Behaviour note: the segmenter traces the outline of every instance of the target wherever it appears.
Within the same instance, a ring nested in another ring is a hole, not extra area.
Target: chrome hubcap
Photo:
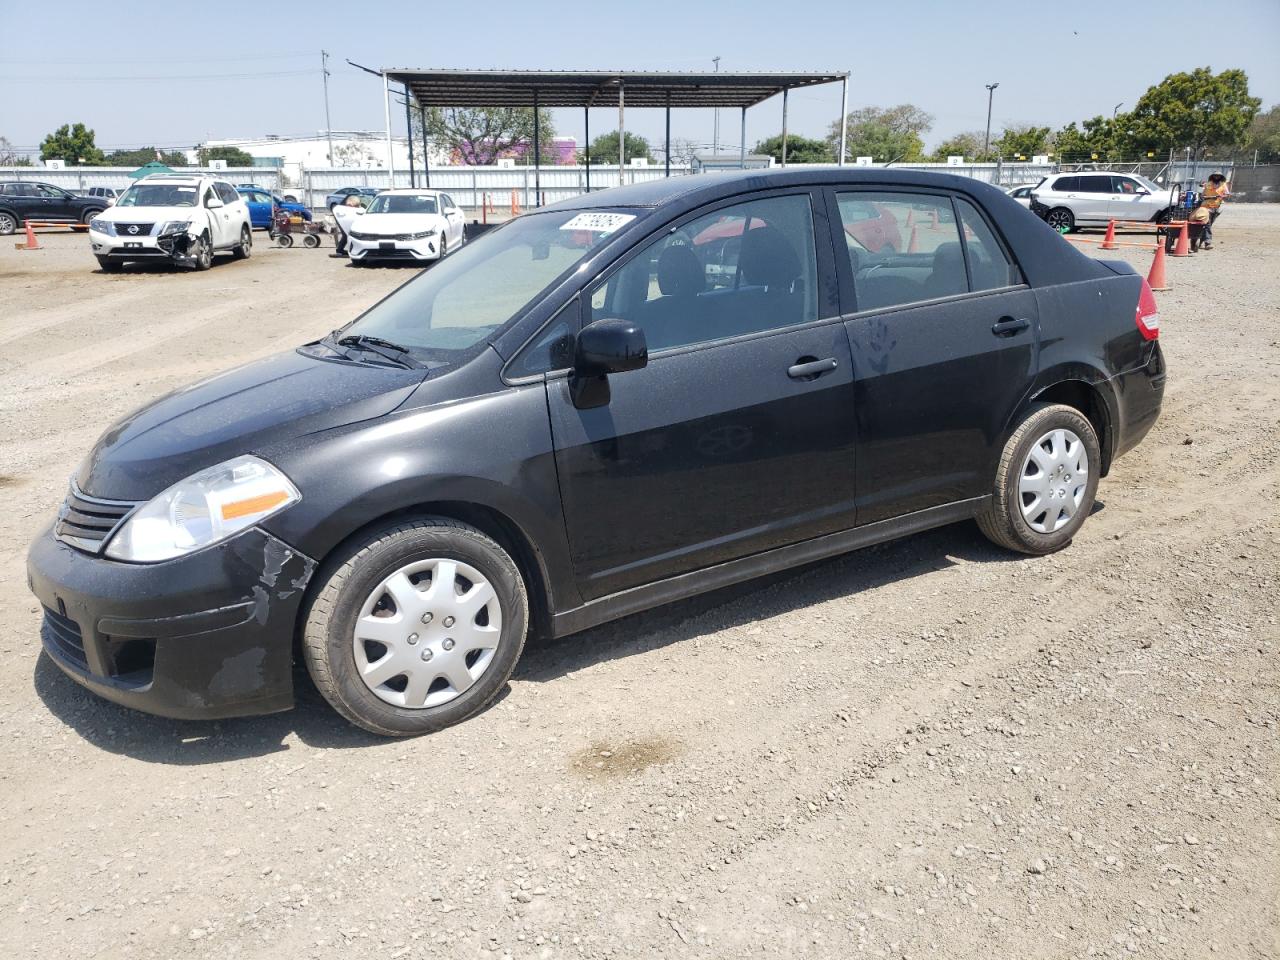
[[[1041,437],[1031,449],[1022,466],[1019,487],[1020,508],[1025,521],[1036,532],[1047,534],[1059,530],[1071,521],[1082,503],[1088,482],[1089,462],[1085,446],[1078,436],[1066,429],[1055,429]]]
[[[452,559],[428,559],[405,565],[376,586],[362,606],[353,635],[353,650],[357,671],[368,688],[382,700],[395,706],[419,709],[447,704],[472,686],[489,667],[497,651],[502,627],[502,608],[493,587],[477,569]]]

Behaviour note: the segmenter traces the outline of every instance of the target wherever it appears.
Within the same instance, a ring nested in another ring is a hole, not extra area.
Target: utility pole
[[[713,144],[713,157],[718,156],[720,112],[718,106],[714,111]],[[712,58],[715,72],[718,73],[721,56],[716,56]]]
[[[334,165],[334,161],[327,80],[330,74],[327,68],[327,61],[329,56],[326,51],[322,50],[322,76],[324,89],[326,133],[328,148],[328,160],[330,168]]]
[[[984,145],[983,154],[985,159],[989,151],[989,138],[991,123],[993,94],[994,90],[999,86],[998,82],[985,85],[989,95],[988,111],[986,127],[986,131],[984,137]]]

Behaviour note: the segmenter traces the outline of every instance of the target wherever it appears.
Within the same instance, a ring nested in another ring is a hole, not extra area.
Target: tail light
[[[1141,282],[1141,289],[1136,311],[1136,324],[1144,339],[1150,341],[1159,338],[1159,316],[1157,304],[1152,290],[1145,277]]]

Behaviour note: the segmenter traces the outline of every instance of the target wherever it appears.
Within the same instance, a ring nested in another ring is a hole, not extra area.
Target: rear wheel
[[[997,544],[1016,551],[1039,555],[1053,552],[1068,545],[1091,511],[1095,498],[1101,459],[1099,441],[1089,420],[1077,409],[1059,404],[1037,404],[1018,424],[1003,449],[990,502],[976,518],[984,534]]]
[[[240,260],[246,259],[250,257],[252,250],[252,234],[248,225],[242,226],[240,241],[233,251],[234,258]]]
[[[1075,229],[1075,220],[1072,211],[1064,207],[1060,207],[1049,210],[1045,217],[1045,222],[1051,227],[1061,233],[1069,233]]]
[[[17,216],[7,211],[0,211],[0,235],[10,235],[16,232],[19,224]]]
[[[409,736],[435,731],[467,719],[488,705],[506,684],[522,651],[529,616],[525,585],[513,560],[498,544],[475,528],[446,518],[428,517],[377,529],[322,571],[305,613],[303,646],[307,667],[320,692],[339,713],[362,728],[383,736]]]
[[[291,234],[285,233],[281,233],[277,235],[276,240],[277,245],[282,248],[291,248],[293,244],[293,239]]]
[[[313,234],[306,234],[303,239],[303,243],[305,247],[313,249],[320,246],[320,241],[319,237]]]

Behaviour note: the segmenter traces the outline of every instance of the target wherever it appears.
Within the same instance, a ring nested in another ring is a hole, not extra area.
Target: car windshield
[[[368,213],[376,213],[433,214],[437,212],[437,204],[435,196],[423,195],[382,194],[376,197],[368,208]]]
[[[599,248],[612,234],[637,218],[637,212],[567,210],[527,214],[457,250],[378,303],[343,331],[344,336],[372,336],[395,342],[428,359],[451,360],[481,342],[519,315],[554,283]]]
[[[117,202],[116,207],[191,207],[196,205],[197,197],[197,188],[191,185],[179,184],[145,184],[139,183],[129,188]]]

